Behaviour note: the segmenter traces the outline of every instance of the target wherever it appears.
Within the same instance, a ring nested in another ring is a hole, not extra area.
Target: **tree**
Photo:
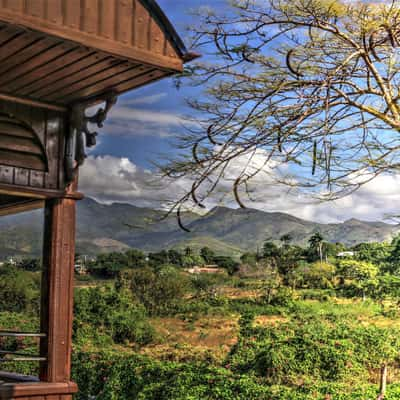
[[[353,250],[355,254],[355,258],[358,260],[369,262],[374,264],[378,266],[381,270],[394,272],[395,269],[391,269],[395,266],[394,258],[392,259],[393,254],[394,256],[393,250],[396,246],[395,245],[396,242],[394,238],[391,246],[387,243],[380,243],[376,242],[368,243],[361,243],[353,247],[352,251]]]
[[[208,247],[203,247],[200,251],[200,255],[208,265],[214,262],[215,254],[215,252]]]
[[[276,260],[279,256],[280,252],[279,248],[272,242],[268,240],[264,242],[263,247],[263,258],[270,260],[275,264],[276,264]]]
[[[129,271],[129,274],[125,273],[124,282],[128,282],[129,287],[134,295],[146,308],[150,314],[166,314],[169,312],[174,312],[179,303],[184,297],[189,287],[188,279],[180,273],[177,269],[170,267],[164,267],[157,271],[147,268]]]
[[[257,265],[258,258],[256,253],[248,252],[246,252],[241,255],[240,260],[242,264],[245,264],[253,267]]]
[[[322,235],[318,232],[316,232],[310,237],[308,241],[309,243],[309,248],[311,252],[311,256],[313,256],[317,255],[317,257],[320,261],[322,264],[323,260],[323,249],[324,239]]]
[[[40,259],[36,258],[25,258],[18,262],[17,263],[17,267],[24,270],[28,271],[32,271],[32,272],[36,271],[40,271],[41,267],[42,264]]]
[[[127,260],[127,264],[128,268],[143,268],[146,264],[146,258],[145,254],[141,251],[137,249],[131,249],[127,251],[126,250],[125,255]]]
[[[350,281],[350,286],[354,288],[358,292],[362,294],[363,301],[366,297],[367,292],[373,292],[375,287],[378,285],[377,276],[379,271],[378,267],[371,263],[363,261],[353,260],[341,260],[338,264],[338,271],[342,276],[346,280]]]
[[[244,194],[253,194],[254,185],[275,182],[307,189],[314,195],[325,199],[348,194],[380,174],[398,169],[400,120],[400,93],[399,89],[400,67],[394,48],[400,44],[400,16],[396,0],[382,2],[333,0],[271,0],[259,1],[237,0],[231,2],[231,10],[223,14],[204,7],[199,16],[202,23],[193,29],[193,44],[204,55],[210,55],[205,62],[188,68],[184,76],[190,76],[192,83],[205,86],[205,96],[192,100],[191,105],[200,117],[181,137],[180,146],[188,151],[162,166],[162,171],[170,178],[189,178],[193,183],[190,189],[173,204],[171,212],[189,203],[201,206],[209,196],[226,196],[225,186],[229,185],[238,204],[245,208]],[[209,57],[217,58],[215,63]]]
[[[289,234],[285,234],[280,237],[280,240],[284,245],[288,245],[292,240],[293,239],[291,235]]]
[[[388,255],[389,272],[393,274],[398,274],[400,271],[400,235],[397,235],[392,241],[391,246],[391,250],[389,256]]]
[[[315,262],[311,264],[305,263],[301,265],[296,269],[295,274],[296,281],[293,283],[297,283],[296,280],[300,281],[308,287],[313,288],[330,288],[334,285],[332,281],[335,273],[335,267],[331,264],[324,262]]]

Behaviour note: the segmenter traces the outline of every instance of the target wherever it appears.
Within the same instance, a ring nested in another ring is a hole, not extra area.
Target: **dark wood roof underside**
[[[191,58],[173,27],[154,0],[0,0],[0,94],[63,106],[89,99],[111,91],[120,94],[183,70],[183,62]]]
[[[12,25],[4,24],[0,26],[0,92],[18,97],[41,101],[53,104],[65,105],[100,95],[111,90],[119,94],[141,86],[171,74],[169,71],[115,57],[103,52],[87,48],[81,45]]]

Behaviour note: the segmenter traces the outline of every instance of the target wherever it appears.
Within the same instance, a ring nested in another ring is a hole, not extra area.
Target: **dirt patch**
[[[269,316],[263,315],[259,315],[261,316],[257,316],[254,320],[254,325],[256,326],[260,326],[264,327],[269,326],[274,326],[285,323],[289,321],[287,318],[281,316],[275,315],[267,315]]]
[[[144,347],[141,352],[145,354],[149,354],[157,358],[179,360],[196,357],[198,359],[220,359],[226,355],[237,341],[238,329],[238,315],[226,317],[208,317],[206,316],[195,321],[184,321],[178,318],[157,318],[152,320],[151,323],[160,335],[162,344]]]

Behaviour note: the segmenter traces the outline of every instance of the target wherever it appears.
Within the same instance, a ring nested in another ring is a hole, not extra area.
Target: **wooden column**
[[[70,382],[72,337],[73,287],[74,269],[76,201],[73,197],[46,200],[45,209],[43,268],[41,315],[41,331],[48,335],[41,341],[41,354],[47,357],[49,361],[41,363],[40,380],[44,382],[61,383],[61,382]]]

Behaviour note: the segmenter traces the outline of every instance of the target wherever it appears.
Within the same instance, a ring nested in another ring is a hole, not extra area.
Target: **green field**
[[[202,250],[201,254],[187,252],[176,263],[188,262],[189,258],[212,257],[227,267],[226,273],[190,275],[183,266],[161,263],[163,254],[151,255],[145,262],[140,253],[102,255],[89,269],[89,275],[77,278],[75,301],[73,377],[80,387],[79,399],[144,399],[165,400],[236,399],[301,400],[305,399],[374,400],[379,396],[382,365],[386,365],[388,372],[386,399],[400,399],[400,313],[398,292],[400,281],[394,268],[397,243],[389,245],[368,245],[353,258],[341,259],[330,256],[327,262],[316,261],[292,246],[283,244],[275,255],[271,255],[271,245],[266,245],[262,257],[246,254],[233,269],[227,260]],[[2,329],[38,329],[38,299],[40,271],[28,271],[21,266],[2,266],[0,284],[0,325]],[[31,340],[20,341],[2,338],[1,348],[35,354],[38,343]],[[32,374],[37,373],[37,366],[32,364],[15,365],[10,362],[2,364],[9,370]],[[369,260],[361,260],[360,254],[368,254]],[[172,251],[169,261],[178,254]]]

